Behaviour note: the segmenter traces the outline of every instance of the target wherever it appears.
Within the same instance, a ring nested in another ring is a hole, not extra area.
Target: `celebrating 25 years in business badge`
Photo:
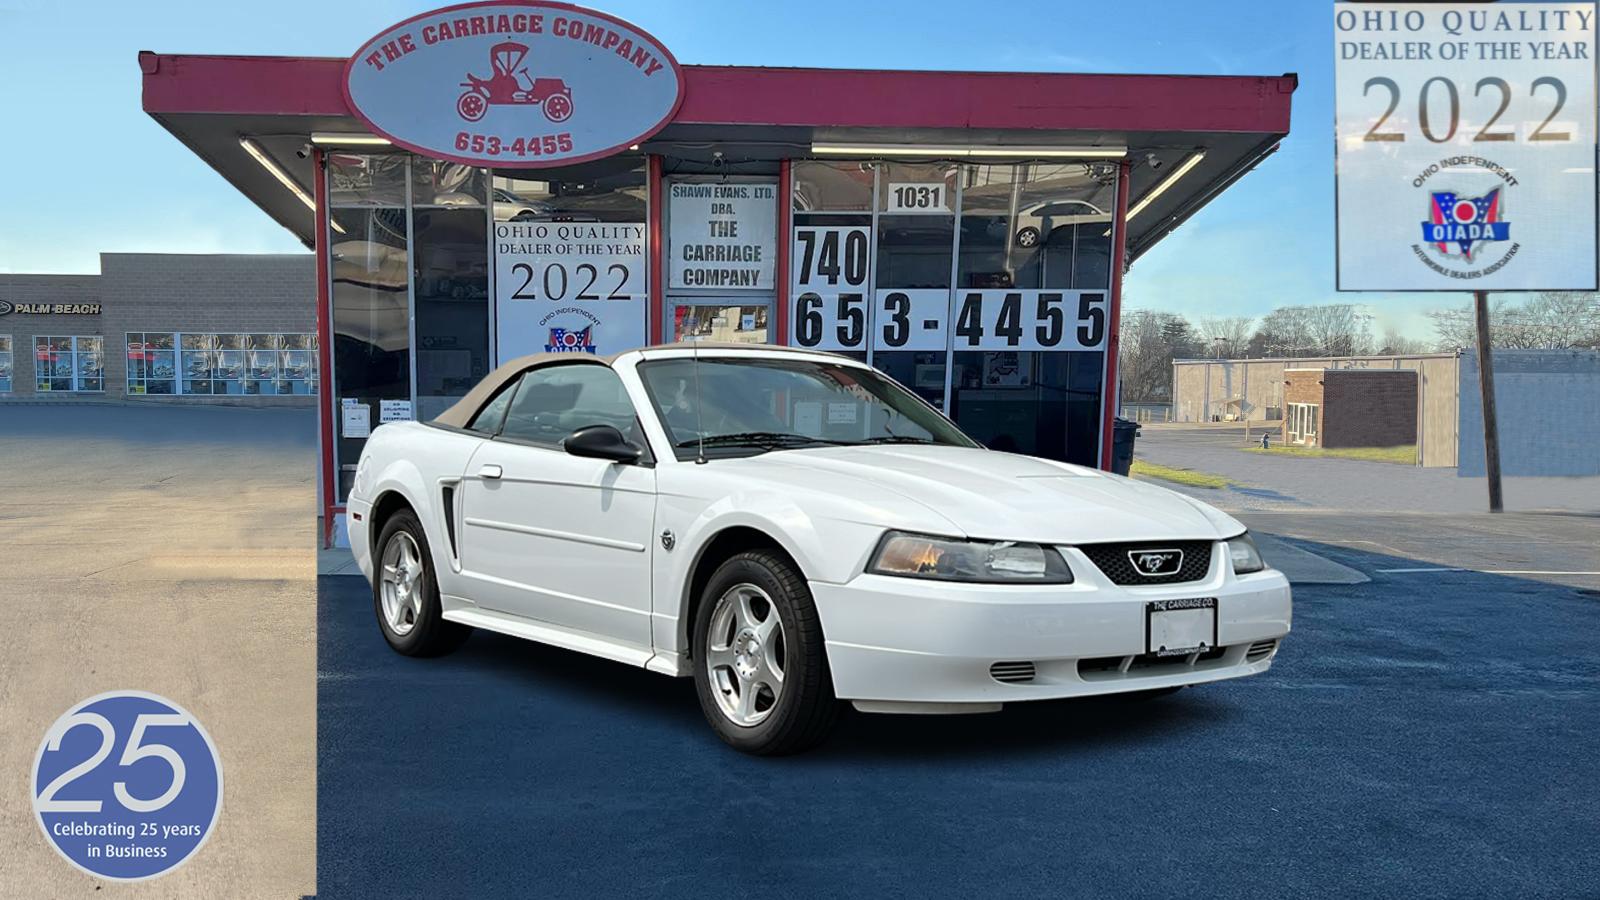
[[[48,728],[35,759],[31,782],[35,815],[50,844],[74,866],[93,876],[122,881],[144,880],[166,874],[191,858],[210,837],[222,808],[223,774],[217,750],[209,735],[191,714],[166,698],[138,691],[118,691],[90,697],[66,712]]]

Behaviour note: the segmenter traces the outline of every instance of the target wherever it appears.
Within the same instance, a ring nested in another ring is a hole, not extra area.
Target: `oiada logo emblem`
[[[1439,253],[1447,256],[1456,255],[1466,262],[1474,262],[1475,246],[1485,242],[1509,240],[1510,225],[1504,218],[1501,203],[1502,188],[1496,188],[1481,197],[1465,197],[1449,191],[1430,191],[1429,219],[1421,223],[1425,242],[1435,245]]]
[[[1430,165],[1412,183],[1421,189],[1436,174],[1443,178],[1462,172],[1466,180],[1481,182],[1476,190],[1459,184],[1437,188],[1429,184],[1421,192],[1426,211],[1420,225],[1421,241],[1412,245],[1412,251],[1420,262],[1442,275],[1463,280],[1475,279],[1495,273],[1510,262],[1520,249],[1512,239],[1510,223],[1506,214],[1506,197],[1517,182],[1511,172],[1492,160],[1473,157],[1451,157]],[[1482,184],[1485,175],[1493,176],[1499,183]]]
[[[576,331],[560,327],[550,328],[549,339],[545,347],[546,352],[559,353],[584,353],[595,354],[597,350],[592,338],[592,325]]]
[[[543,0],[510,0],[448,7],[403,21],[365,43],[345,65],[344,92],[350,109],[376,133],[414,152],[461,163],[502,167],[538,167],[570,164],[609,156],[650,137],[671,120],[683,98],[683,73],[672,54],[648,33],[605,13]]]

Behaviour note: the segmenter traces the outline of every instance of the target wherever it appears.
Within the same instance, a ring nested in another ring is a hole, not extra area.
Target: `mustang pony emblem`
[[[1130,550],[1127,555],[1131,564],[1140,575],[1148,577],[1155,577],[1174,574],[1182,567],[1183,551],[1176,549],[1162,549],[1160,550]]]

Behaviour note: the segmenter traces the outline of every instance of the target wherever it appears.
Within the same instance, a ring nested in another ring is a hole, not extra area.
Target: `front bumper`
[[[836,695],[869,710],[915,712],[979,711],[1000,704],[1186,685],[1259,673],[1270,667],[1277,642],[1290,631],[1292,601],[1288,580],[1274,569],[1237,577],[1230,569],[1222,543],[1214,544],[1210,574],[1202,581],[1149,587],[1112,584],[1080,551],[1062,547],[1077,580],[1071,585],[1028,586],[963,584],[864,574],[844,584],[813,582],[810,586],[822,624]],[[1154,600],[1204,597],[1217,599],[1217,638],[1223,652],[1198,658],[1150,658],[1146,644],[1146,604]],[[994,663],[1032,663],[1033,677],[1025,681],[998,681],[990,672]]]

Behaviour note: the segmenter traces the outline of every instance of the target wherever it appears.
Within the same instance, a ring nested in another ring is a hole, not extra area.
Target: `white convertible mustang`
[[[566,354],[530,356],[505,364],[433,422],[385,424],[371,434],[347,504],[351,546],[372,587],[383,637],[401,654],[447,653],[478,627],[694,679],[704,713],[722,739],[743,751],[771,754],[799,751],[824,738],[842,698],[869,712],[952,713],[993,711],[1010,702],[1121,692],[1148,694],[1265,671],[1290,627],[1291,595],[1285,576],[1265,566],[1241,523],[1173,491],[1078,466],[984,449],[924,401],[867,365],[829,354],[753,346],[676,345],[601,357]]]

